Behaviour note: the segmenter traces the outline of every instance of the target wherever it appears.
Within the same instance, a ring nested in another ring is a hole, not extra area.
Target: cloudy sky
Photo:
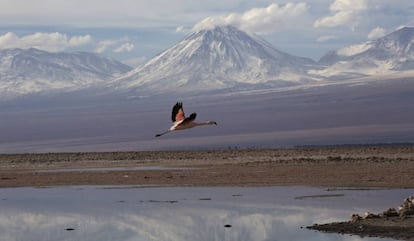
[[[404,26],[414,26],[414,1],[410,0],[258,0],[205,0],[201,1],[185,0],[38,0],[0,0],[0,49],[11,48],[27,48],[34,47],[49,51],[91,51],[120,60],[134,67],[176,43],[192,31],[217,25],[232,24],[246,31],[260,35],[280,50],[296,55],[318,59],[329,50],[374,39],[382,36]]]

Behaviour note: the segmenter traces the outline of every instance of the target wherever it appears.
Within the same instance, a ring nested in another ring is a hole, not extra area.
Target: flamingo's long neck
[[[208,121],[204,122],[193,122],[194,126],[201,126],[208,125],[212,125],[217,124],[213,121]]]

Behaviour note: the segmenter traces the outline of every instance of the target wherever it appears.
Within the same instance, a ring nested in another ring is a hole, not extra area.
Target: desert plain
[[[72,185],[134,185],[175,186],[267,186],[296,185],[330,187],[373,187],[396,188],[414,188],[414,145],[388,145],[386,146],[354,146],[306,147],[267,149],[247,149],[163,151],[117,152],[11,154],[0,155],[0,187],[43,186]]]

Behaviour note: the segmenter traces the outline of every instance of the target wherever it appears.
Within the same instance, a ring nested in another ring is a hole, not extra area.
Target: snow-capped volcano
[[[0,98],[6,98],[13,97],[24,94],[56,90],[68,91],[87,87],[115,77],[132,69],[131,67],[114,60],[102,57],[96,54],[83,52],[67,53],[63,52],[53,53],[32,48],[30,49],[8,49],[0,50]]]
[[[279,85],[287,85],[301,83],[310,79],[306,74],[307,70],[315,67],[316,63],[311,59],[293,56],[273,48],[269,43],[255,36],[250,35],[231,26],[224,26],[206,30],[200,30],[189,35],[183,40],[152,59],[144,65],[133,70],[115,81],[118,89],[128,90],[135,89],[151,93],[168,91],[193,92],[233,88],[258,84]]]
[[[348,76],[363,75],[371,75],[391,73],[398,71],[414,70],[414,28],[410,27],[405,27],[389,34],[381,38],[363,43],[347,46],[335,51],[331,51],[321,58],[319,62],[327,67],[325,69],[317,71],[311,71],[312,73],[322,75],[326,77],[337,76],[341,75],[346,77],[346,74],[351,74]]]

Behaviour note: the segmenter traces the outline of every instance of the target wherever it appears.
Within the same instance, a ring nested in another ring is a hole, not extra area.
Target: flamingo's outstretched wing
[[[185,118],[183,122],[182,121],[182,125],[184,125],[195,120],[196,118],[196,113],[192,113],[189,117]]]
[[[172,118],[171,116],[172,122],[180,121],[185,119],[185,116],[182,105],[182,102],[178,102],[173,106],[172,113]]]

